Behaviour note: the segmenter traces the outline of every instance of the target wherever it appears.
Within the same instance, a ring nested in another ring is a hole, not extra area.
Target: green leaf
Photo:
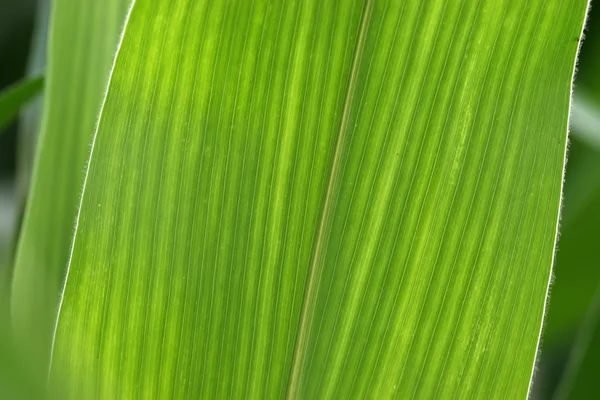
[[[0,93],[0,132],[1,134],[6,124],[15,118],[20,108],[42,90],[44,83],[43,77],[39,76],[27,80],[5,90]]]
[[[30,191],[17,250],[12,290],[12,319],[16,340],[42,362],[41,369],[46,369],[55,317],[66,267],[87,156],[112,61],[115,53],[117,40],[126,10],[127,0],[96,1],[92,0],[55,0],[53,4],[49,42],[48,65],[43,117]]]
[[[288,398],[423,397],[525,398],[528,392],[542,322],[556,236],[573,68],[586,8],[585,0],[508,0],[430,1],[342,0],[338,2],[136,0],[115,63],[90,157],[54,342],[53,374],[71,374],[70,396],[110,398]]]
[[[36,98],[21,111],[19,119],[19,124],[17,162],[16,190],[18,213],[22,217],[30,184],[35,154],[35,150],[41,126],[43,103],[43,95]],[[45,73],[46,65],[51,5],[50,0],[38,0],[36,13],[26,74],[30,76]]]
[[[14,195],[10,202],[14,207],[11,213],[17,218],[11,218],[6,239],[10,244],[10,249],[0,249],[0,307],[4,325],[10,327],[10,295],[12,283],[14,260],[14,256],[27,197],[32,169],[37,138],[40,128],[43,98],[43,90],[23,106],[19,113],[18,131],[17,135],[16,176],[11,184],[14,188]],[[36,18],[26,73],[29,79],[45,74],[45,69],[47,33],[49,23],[50,5],[50,0],[39,0],[37,6]],[[3,254],[5,251],[10,254]]]

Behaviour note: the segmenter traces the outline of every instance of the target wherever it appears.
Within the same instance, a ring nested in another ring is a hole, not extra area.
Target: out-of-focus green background
[[[536,378],[531,397],[535,399],[565,398],[580,399],[600,399],[600,6],[592,7],[588,20],[584,42],[580,54],[571,122],[571,129],[560,236],[541,350],[536,370]],[[19,119],[0,131],[0,274],[11,275],[9,267],[22,209],[25,202],[36,134],[40,115],[40,98],[23,110]],[[0,0],[0,90],[26,77],[43,72],[49,0]],[[74,221],[63,221],[70,226]]]

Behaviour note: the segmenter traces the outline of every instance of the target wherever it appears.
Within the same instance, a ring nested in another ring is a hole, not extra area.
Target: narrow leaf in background
[[[72,373],[71,398],[288,398],[419,397],[525,398],[528,392],[541,326],[554,251],[563,170],[572,75],[586,8],[586,0],[514,0],[420,1],[364,0],[250,1],[136,0],[117,57],[92,148],[54,342],[53,374]]]
[[[48,60],[47,82],[42,130],[38,144],[32,183],[17,251],[12,290],[12,319],[15,336],[23,348],[36,355],[43,370],[48,356],[60,291],[64,277],[82,183],[84,168],[108,76],[108,72],[115,53],[117,40],[123,22],[128,0],[95,1],[91,0],[56,0],[53,4]]]
[[[43,77],[39,76],[27,80],[1,92],[0,95],[0,135],[3,131],[3,129],[7,123],[17,115],[20,108],[42,90],[44,82]]]
[[[17,166],[16,187],[18,215],[22,216],[29,190],[37,141],[40,131],[43,107],[43,96],[38,96],[20,112],[19,123]],[[45,73],[47,60],[47,51],[51,4],[51,0],[38,0],[35,19],[35,24],[32,37],[26,75],[33,76]],[[19,226],[15,230],[16,237],[22,223],[19,219]]]
[[[0,136],[4,133],[6,127],[18,114],[22,107],[32,100],[42,91],[44,84],[44,78],[41,76],[35,76],[0,92]],[[4,249],[1,249],[0,262],[0,319],[4,324],[8,324],[10,290],[12,273],[11,267],[6,265],[11,263],[5,260],[4,255]],[[4,212],[2,218],[11,222],[4,223],[3,225],[8,225],[8,231],[11,232],[13,218],[14,212]],[[4,242],[1,246],[4,247]]]

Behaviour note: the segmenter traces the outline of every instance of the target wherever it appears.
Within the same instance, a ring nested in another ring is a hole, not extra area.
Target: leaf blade
[[[101,396],[246,397],[281,397],[288,391],[290,372],[299,378],[289,397],[347,397],[367,394],[429,396],[441,393],[487,396],[526,396],[529,386],[551,266],[560,196],[573,63],[585,9],[585,3],[537,2],[465,2],[458,5],[445,2],[375,2],[356,81],[356,95],[348,97],[345,82],[352,82],[354,45],[359,40],[365,2],[343,1],[335,12],[324,2],[240,4],[138,1],[134,4],[96,135],[57,332],[55,368],[67,366],[84,373],[85,387],[73,387],[73,397],[91,391]],[[340,178],[332,186],[340,194],[326,200],[347,98],[349,139],[340,151]],[[302,305],[312,257],[316,255],[314,268],[321,268],[314,304]],[[297,330],[308,328],[306,354],[291,372]],[[331,210],[331,220],[320,230],[319,218]],[[323,250],[314,250],[322,233]],[[530,283],[531,291],[524,290],[519,281]],[[303,306],[309,318],[300,319]]]

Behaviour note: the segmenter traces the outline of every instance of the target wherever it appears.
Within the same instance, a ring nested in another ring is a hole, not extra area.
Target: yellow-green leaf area
[[[112,74],[89,162],[54,344],[53,371],[72,371],[71,397],[126,398],[526,398],[532,374],[552,264],[560,201],[572,77],[586,6],[583,0],[433,0],[247,1],[137,0],[132,9]]]

